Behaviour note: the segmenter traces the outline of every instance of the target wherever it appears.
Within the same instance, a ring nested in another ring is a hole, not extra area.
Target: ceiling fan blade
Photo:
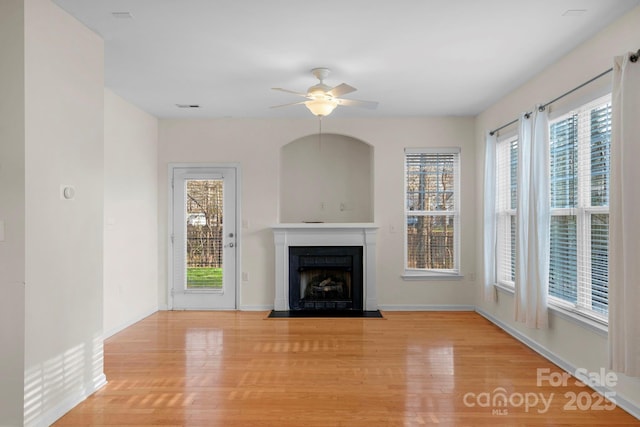
[[[272,88],[272,90],[275,90],[293,94],[304,97],[307,97],[307,94],[282,88],[276,87],[277,88]]]
[[[345,83],[343,83],[327,91],[327,93],[334,97],[338,97],[342,95],[350,93],[356,91],[357,89]]]
[[[338,99],[338,101],[339,105],[348,106],[352,106],[370,109],[376,109],[378,105],[378,102],[372,101],[368,101],[348,99]]]
[[[303,104],[307,101],[299,101],[301,102],[290,103],[279,105],[277,105],[269,107],[270,108],[278,108],[290,106],[301,104]]]

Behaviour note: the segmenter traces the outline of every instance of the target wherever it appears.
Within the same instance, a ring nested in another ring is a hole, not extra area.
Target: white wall
[[[345,119],[329,117],[323,121],[323,133],[347,135],[372,145],[374,149],[374,221],[380,228],[378,233],[377,268],[378,298],[380,304],[400,308],[446,305],[473,305],[474,289],[471,280],[475,271],[475,171],[474,120],[470,118]],[[159,289],[160,307],[167,305],[167,227],[168,162],[237,162],[241,164],[242,182],[242,218],[249,227],[241,230],[242,271],[249,273],[249,281],[242,283],[240,291],[240,308],[268,308],[273,306],[275,284],[273,235],[270,227],[278,222],[279,157],[281,147],[301,137],[317,133],[317,118],[292,120],[252,119],[186,120],[160,120],[159,143],[159,242],[160,252]],[[403,271],[403,192],[404,148],[422,146],[460,146],[462,150],[462,249],[461,264],[465,279],[460,281],[431,281],[405,282],[400,277]]]
[[[25,347],[25,425],[48,425],[104,383],[102,338],[103,310],[103,208],[104,193],[103,170],[103,122],[104,118],[103,43],[99,37],[48,0],[25,0],[25,198],[26,240]],[[59,194],[61,185],[75,186],[75,199],[63,200]]]
[[[520,112],[531,111],[535,104],[545,103],[613,66],[613,56],[640,49],[640,6],[629,13],[521,87],[496,103],[477,117],[476,128],[477,154],[476,171],[476,189],[478,194],[476,212],[482,212],[482,186],[484,133],[516,118]],[[552,313],[550,329],[541,331],[526,329],[513,321],[513,297],[500,291],[498,303],[489,303],[482,300],[480,281],[477,283],[477,304],[479,308],[540,346],[547,349],[558,358],[578,368],[585,368],[593,372],[607,366],[607,337]],[[620,398],[625,399],[637,408],[640,415],[640,379],[632,379],[622,376],[615,390]],[[602,81],[578,91],[563,102],[565,106],[572,101],[584,100],[590,94],[594,95],[600,92]],[[477,259],[479,271],[482,267],[482,237],[479,233],[477,249]],[[476,226],[481,233],[481,219],[479,215]],[[610,81],[610,74],[604,81]],[[508,60],[507,52],[504,60]]]
[[[335,222],[373,222],[373,148],[366,143],[343,135],[324,134],[304,137],[282,147],[280,155],[280,221],[284,223],[296,223],[312,221]]]
[[[0,95],[0,170],[0,221],[4,222],[4,240],[0,241],[0,334],[0,418],[0,425],[22,426],[23,420],[24,322],[25,238],[24,200],[25,194],[24,163],[24,127],[25,123],[24,104],[24,9],[22,0],[3,0],[0,4]]]
[[[157,289],[158,276],[157,233],[157,192],[158,188],[157,173],[157,119],[127,102],[110,90],[105,88],[104,167],[105,172],[104,211],[105,224],[104,239],[104,324],[105,338],[156,311],[158,306]]]

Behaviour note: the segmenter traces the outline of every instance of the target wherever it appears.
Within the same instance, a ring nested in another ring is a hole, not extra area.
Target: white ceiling
[[[380,101],[376,111],[349,107],[338,107],[332,116],[346,117],[448,115],[475,115],[586,40],[617,18],[639,4],[639,0],[365,0],[119,0],[53,0],[104,38],[105,44],[105,85],[124,98],[157,117],[310,117],[304,105],[273,109],[268,106],[303,100],[294,95],[270,90],[279,87],[303,92],[318,81],[309,73],[313,67],[329,67],[332,71],[325,83],[332,86],[345,82],[359,89],[345,98]],[[199,109],[178,109],[175,104],[199,104]],[[129,12],[132,18],[114,17],[113,12]]]

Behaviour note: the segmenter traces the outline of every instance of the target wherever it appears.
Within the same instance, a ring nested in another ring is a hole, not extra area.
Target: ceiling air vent
[[[562,16],[567,17],[575,17],[582,16],[588,11],[585,9],[569,9],[562,14]]]
[[[200,105],[194,104],[177,104],[175,105],[179,108],[186,109],[195,109],[200,108]]]
[[[124,11],[120,12],[112,12],[112,16],[117,19],[132,19],[133,17],[131,13],[127,11]]]

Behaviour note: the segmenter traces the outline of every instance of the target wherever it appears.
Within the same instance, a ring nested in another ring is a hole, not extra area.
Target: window
[[[611,110],[610,95],[550,122],[550,157],[551,213],[549,294],[553,303],[569,305],[586,314],[605,319],[608,311],[608,241]]]
[[[496,195],[497,211],[496,209],[497,223],[497,280],[499,284],[514,286],[515,276],[515,257],[516,223],[518,148],[518,140],[516,135],[499,141],[496,146],[496,178],[497,184]]]
[[[445,275],[457,276],[459,272],[459,256],[458,252],[459,232],[459,165],[460,149],[405,149],[405,268],[406,276]]]

